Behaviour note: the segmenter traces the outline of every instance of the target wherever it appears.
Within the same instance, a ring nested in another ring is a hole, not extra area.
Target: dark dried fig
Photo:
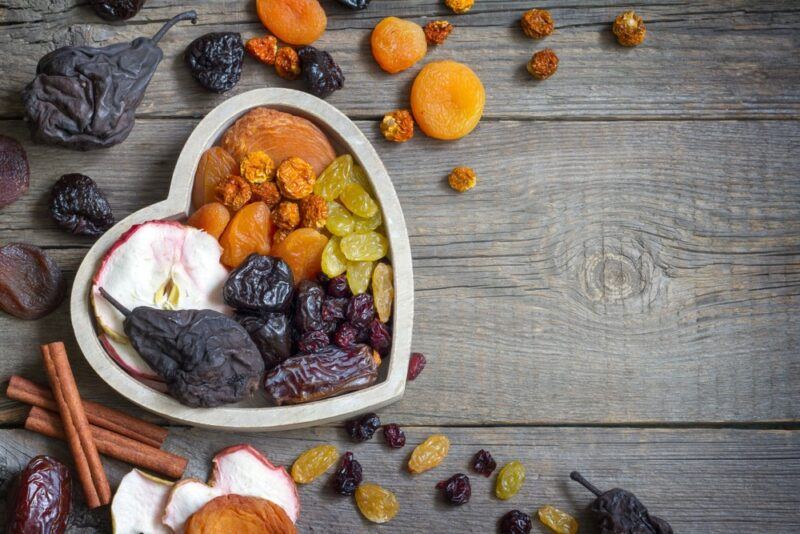
[[[35,246],[23,244],[8,244],[0,248],[0,309],[16,317],[29,320],[41,318],[55,310],[65,297],[65,282],[61,271],[55,261],[41,249]]]
[[[51,192],[50,211],[51,215],[61,228],[78,235],[97,236],[101,235],[113,225],[115,221],[110,205],[102,192],[94,181],[90,177],[80,174],[66,174],[61,177],[52,188]]]
[[[30,172],[26,152],[19,142],[12,138],[4,135],[0,135],[0,208],[15,202],[28,190]]]

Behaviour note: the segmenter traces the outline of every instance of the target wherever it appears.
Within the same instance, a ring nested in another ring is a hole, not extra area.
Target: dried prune
[[[352,294],[348,285],[347,279],[346,275],[340,275],[330,279],[327,285],[327,293],[334,297],[350,297]]]
[[[303,334],[298,342],[298,349],[300,353],[314,353],[320,351],[330,343],[328,335],[324,331],[318,330],[310,331]]]
[[[244,52],[244,45],[240,34],[235,32],[213,32],[202,36],[194,40],[187,48],[184,57],[192,75],[199,84],[211,92],[223,93],[232,89],[240,81]]]
[[[325,98],[337,90],[341,89],[344,86],[345,78],[340,67],[336,64],[332,57],[328,52],[320,50],[312,46],[306,46],[301,48],[297,51],[301,64],[302,75],[311,93],[321,98]]]
[[[366,8],[369,4],[371,0],[338,0],[339,3],[349,8],[353,9],[362,10]]]
[[[28,190],[30,173],[26,152],[20,143],[11,137],[0,135],[0,208],[12,203],[21,197]]]
[[[287,310],[290,304],[293,293],[294,284],[292,272],[287,264],[282,260],[278,258],[256,254],[250,254],[238,268],[231,272],[223,288],[223,297],[226,304],[238,310],[253,313],[263,313],[283,311]]]
[[[261,316],[236,315],[236,320],[245,328],[261,354],[264,361],[266,370],[270,370],[278,364],[291,356],[292,341],[291,336],[290,321],[287,315],[280,313],[269,313]]]
[[[23,244],[9,244],[0,247],[0,309],[18,318],[31,320],[40,318],[54,311],[64,298],[66,285],[61,270],[52,258],[43,250],[35,246]]]
[[[469,501],[471,494],[471,485],[468,476],[462,473],[458,473],[446,480],[440,481],[435,488],[442,490],[445,500],[449,503],[455,505],[463,505]]]
[[[113,21],[120,21],[127,20],[133,17],[140,11],[146,0],[91,0],[91,4],[97,15],[106,20]]]
[[[411,381],[415,380],[424,369],[426,364],[426,360],[425,356],[421,353],[412,353],[410,358],[408,371],[407,374],[407,379]]]
[[[382,356],[386,356],[389,352],[392,342],[392,337],[386,324],[383,323],[376,318],[370,323],[368,328],[370,345]]]
[[[472,462],[472,466],[474,470],[485,477],[489,477],[496,468],[497,464],[488,450],[480,449],[475,455]]]
[[[30,461],[20,474],[8,496],[8,513],[5,533],[39,533],[62,534],[66,531],[71,505],[71,477],[68,467],[56,459],[48,456],[37,456]]]
[[[325,322],[322,317],[322,305],[325,294],[320,284],[311,280],[303,280],[298,287],[297,294],[295,301],[295,313],[294,318],[296,328],[302,333],[318,330],[325,330]]]
[[[93,236],[101,235],[113,225],[115,221],[109,203],[97,185],[90,177],[80,174],[65,174],[57,181],[51,190],[50,213],[59,226],[75,234]]]
[[[377,414],[373,413],[367,413],[357,418],[350,420],[345,423],[345,429],[352,440],[356,442],[363,442],[372,439],[375,432],[380,426],[380,420]]]
[[[375,317],[375,313],[373,297],[367,293],[354,296],[348,305],[347,312],[347,318],[356,328],[366,328]]]
[[[511,510],[502,517],[500,524],[500,534],[530,534],[532,527],[532,522],[530,516],[518,510]]]
[[[406,436],[402,429],[397,424],[392,423],[383,426],[384,441],[392,448],[402,448],[406,442]]]
[[[342,457],[339,467],[332,478],[331,483],[335,491],[343,495],[350,496],[354,494],[356,489],[363,479],[362,468],[361,464],[355,459],[352,452],[346,452]]]

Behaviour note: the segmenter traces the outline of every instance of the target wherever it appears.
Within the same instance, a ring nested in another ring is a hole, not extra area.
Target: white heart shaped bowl
[[[412,262],[407,230],[399,201],[389,176],[376,151],[357,126],[333,106],[309,94],[289,89],[270,88],[250,91],[231,98],[212,110],[197,126],[182,149],[174,170],[168,198],[136,212],[119,222],[99,239],[86,255],[76,275],[71,296],[71,319],[78,343],[87,361],[103,380],[124,397],[143,408],[173,421],[194,426],[245,431],[279,430],[323,424],[387,405],[400,399],[404,392],[409,361],[413,319],[413,283]],[[305,117],[327,134],[338,154],[349,153],[367,172],[382,211],[384,226],[389,242],[394,278],[393,342],[390,355],[381,366],[378,381],[370,387],[338,396],[298,405],[271,406],[260,391],[256,401],[212,408],[192,408],[181,404],[171,397],[144,384],[127,373],[109,356],[99,341],[90,300],[92,280],[102,257],[113,243],[133,225],[156,219],[184,220],[191,210],[191,193],[196,169],[202,153],[217,142],[228,128],[248,110],[264,106]]]

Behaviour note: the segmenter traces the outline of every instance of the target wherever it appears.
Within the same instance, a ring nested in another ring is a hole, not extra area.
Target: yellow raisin
[[[496,483],[495,494],[499,499],[506,500],[514,496],[521,488],[524,482],[526,474],[525,467],[518,461],[512,461],[505,465],[498,474]]]
[[[355,499],[358,507],[364,517],[373,522],[378,523],[384,523],[389,521],[396,516],[399,510],[399,504],[395,495],[390,491],[385,489],[378,485],[370,483],[363,483],[356,488]]]
[[[579,526],[577,521],[570,515],[550,505],[542,506],[538,511],[538,517],[541,522],[551,530],[557,534],[577,534]]]
[[[391,316],[394,293],[392,277],[393,278],[392,267],[385,263],[378,263],[375,268],[372,275],[372,286],[374,306],[378,316],[379,320],[385,323],[389,320]]]
[[[339,454],[335,446],[331,445],[320,445],[304,452],[294,462],[291,469],[291,476],[296,483],[305,484],[311,482],[330,468],[339,459]]]
[[[424,472],[437,467],[446,457],[449,451],[450,442],[448,438],[441,434],[436,434],[429,437],[421,444],[416,447],[412,454],[408,464],[409,471],[416,474]]]

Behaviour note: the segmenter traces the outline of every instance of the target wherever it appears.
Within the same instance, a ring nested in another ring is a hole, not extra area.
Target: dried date
[[[10,534],[23,533],[38,533],[61,534],[66,531],[71,505],[71,479],[68,467],[56,459],[48,456],[37,456],[30,461],[20,474],[9,495],[8,501],[9,511],[5,532]]]
[[[60,227],[74,234],[92,236],[99,236],[111,227],[115,221],[110,205],[102,192],[94,181],[90,177],[76,173],[63,175],[54,185],[51,191],[50,210],[51,215]]]
[[[240,311],[260,314],[272,312],[279,312],[288,309],[293,293],[293,277],[291,269],[281,258],[251,254],[238,268],[231,272],[223,288],[223,298],[228,305]]]
[[[62,273],[55,261],[40,248],[24,244],[8,244],[0,248],[0,309],[18,318],[30,320],[41,318],[55,310],[64,299],[66,286]]]
[[[247,331],[260,353],[264,361],[266,370],[272,369],[279,363],[290,357],[292,344],[290,321],[286,315],[281,313],[269,313],[262,316],[237,315],[236,319]]]
[[[319,330],[329,331],[329,325],[322,319],[322,306],[325,293],[321,285],[316,282],[309,280],[304,280],[299,285],[297,291],[297,296],[295,302],[295,325],[301,334],[312,331]]]

